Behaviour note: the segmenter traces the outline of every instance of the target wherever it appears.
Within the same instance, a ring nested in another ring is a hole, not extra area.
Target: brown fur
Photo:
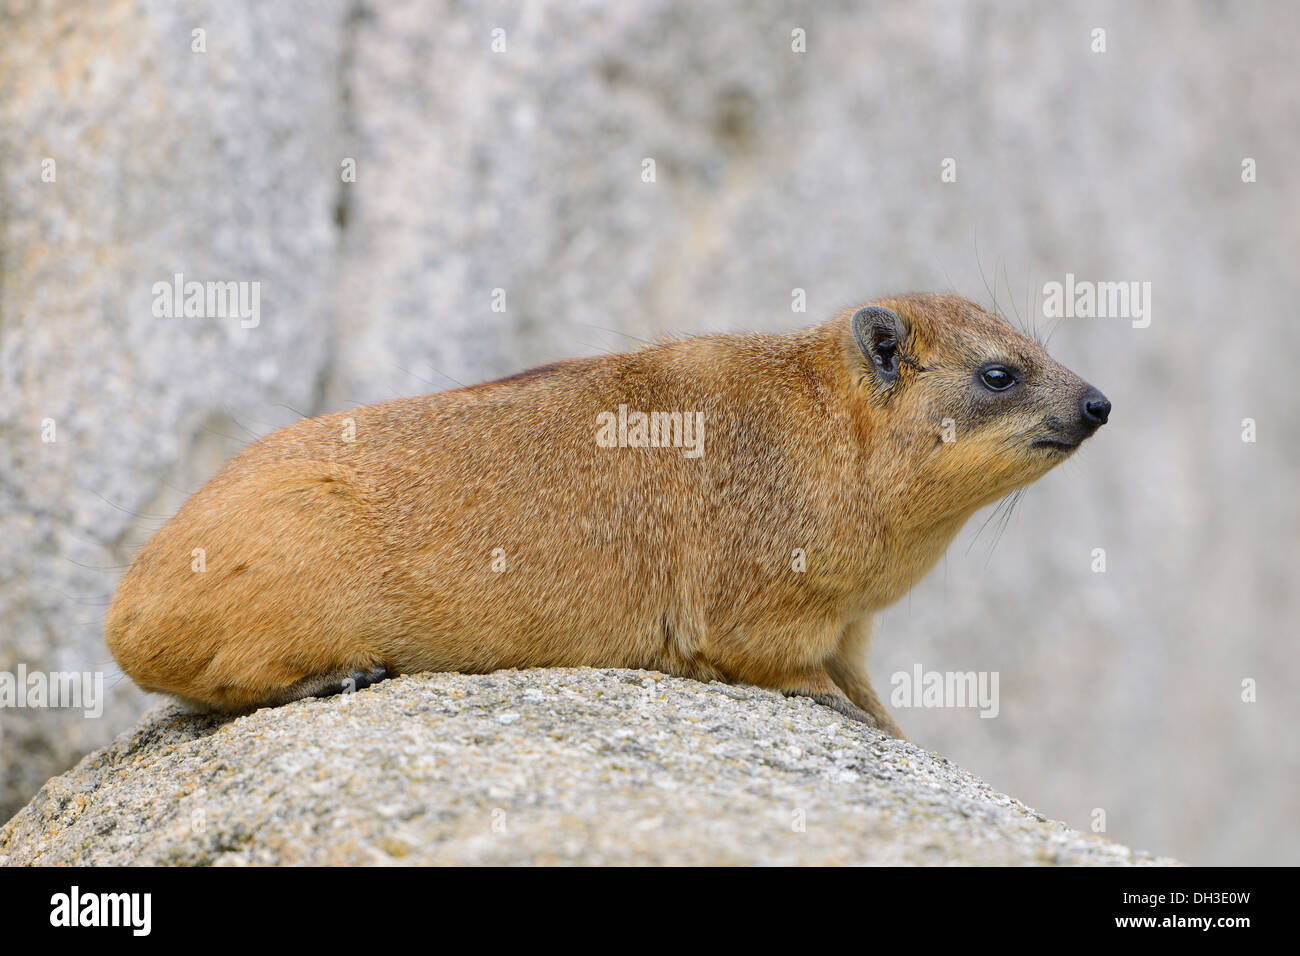
[[[814,698],[898,735],[864,672],[872,615],[902,596],[931,568],[971,513],[1045,473],[1069,453],[1029,444],[1074,410],[1085,384],[1001,319],[958,297],[913,295],[879,301],[908,325],[898,380],[885,386],[853,335],[851,310],[817,327],[783,335],[719,335],[657,345],[630,354],[566,361],[496,382],[304,420],[265,437],[238,455],[143,547],[122,581],[107,617],[106,640],[120,665],[141,687],[217,710],[239,710],[305,696],[348,674],[382,665],[390,673],[566,666],[646,668],[691,678],[746,682]],[[605,448],[596,446],[596,414],[632,409],[704,412],[704,454],[693,459],[674,448]],[[972,368],[986,359],[1014,359],[1027,370],[1024,394],[1009,404],[993,405],[971,387]],[[195,548],[206,550],[206,572],[190,570]],[[956,422],[957,441],[940,440],[945,417]],[[806,571],[793,570],[795,548],[806,552]],[[346,419],[355,420],[355,442],[343,441]],[[504,550],[505,570],[493,570],[494,549]]]

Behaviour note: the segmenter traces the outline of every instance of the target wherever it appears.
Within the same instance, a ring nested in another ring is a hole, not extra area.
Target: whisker
[[[112,566],[97,566],[84,564],[68,557],[65,555],[60,555],[63,559],[79,567],[86,569],[102,571],[123,570],[129,566],[129,564],[116,565]]]
[[[243,446],[250,444],[248,440],[239,438],[217,430],[204,424],[203,430],[234,443]]]
[[[298,415],[303,419],[310,417],[305,413],[302,412],[285,402],[278,402],[273,403],[273,407],[282,407]]]
[[[655,344],[649,340],[639,337],[623,331],[603,327],[589,323],[584,323],[587,327],[609,333],[623,336],[648,345]]]
[[[97,491],[93,493],[114,508],[122,512],[137,518],[156,519],[166,521],[172,516],[168,515],[156,515],[138,512],[115,503]]]
[[[395,364],[395,367],[425,384],[438,387],[437,383],[424,378],[410,370]],[[461,388],[467,387],[463,383],[441,371],[433,368],[433,372],[451,381]]]
[[[1010,496],[1007,496],[1000,500],[989,515],[982,524],[971,541],[967,548],[966,553],[968,556],[987,526],[998,517],[1003,508],[1007,506]]]
[[[977,264],[983,284],[992,301],[994,311],[998,312],[997,300],[995,291],[990,287],[986,276],[984,272],[980,258],[978,246],[978,231],[976,227],[974,238],[975,252]]]
[[[229,403],[223,403],[223,407],[229,420],[235,424],[249,435],[253,441],[260,440],[263,436],[258,434],[247,427],[235,417],[234,413]]]
[[[989,565],[993,553],[1009,525],[1011,519],[1016,507],[1022,498],[1025,489],[1021,488],[1013,492],[1006,499],[1009,503],[999,524],[996,528],[994,538],[986,558],[985,567]]]
[[[603,346],[593,343],[589,343],[581,340],[577,340],[579,344],[586,348],[606,354],[611,356],[619,354]]]

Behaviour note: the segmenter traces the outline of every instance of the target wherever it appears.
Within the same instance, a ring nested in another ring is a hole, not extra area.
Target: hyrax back
[[[343,682],[403,672],[565,666],[649,668],[687,677],[745,682],[809,696],[897,734],[863,671],[872,614],[901,596],[929,569],[973,511],[1048,471],[1107,419],[1109,402],[1000,319],[957,297],[918,295],[882,300],[813,328],[785,335],[711,336],[649,347],[635,353],[557,363],[496,382],[304,420],[260,440],[235,458],[142,548],[122,582],[107,617],[106,638],[121,667],[142,687],[218,710],[239,710],[337,689]]]

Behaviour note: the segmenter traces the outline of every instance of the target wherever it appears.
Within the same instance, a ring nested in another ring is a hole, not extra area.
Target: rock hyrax
[[[1109,417],[1107,398],[998,316],[954,295],[908,295],[882,300],[793,333],[712,335],[650,346],[627,354],[562,361],[490,383],[303,420],[251,444],[190,500],[138,553],[107,614],[106,641],[123,670],[145,690],[170,694],[201,708],[236,711],[359,686],[396,673],[566,666],[644,668],[696,679],[745,682],[813,699],[898,735],[864,668],[873,615],[905,594],[934,564],[972,513],[1060,464]]]

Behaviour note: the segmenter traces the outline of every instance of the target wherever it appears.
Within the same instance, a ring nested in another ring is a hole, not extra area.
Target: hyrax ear
[[[897,379],[908,333],[908,326],[897,313],[887,308],[870,306],[857,310],[852,319],[852,326],[855,339],[864,356],[871,362],[882,385],[888,386]]]

